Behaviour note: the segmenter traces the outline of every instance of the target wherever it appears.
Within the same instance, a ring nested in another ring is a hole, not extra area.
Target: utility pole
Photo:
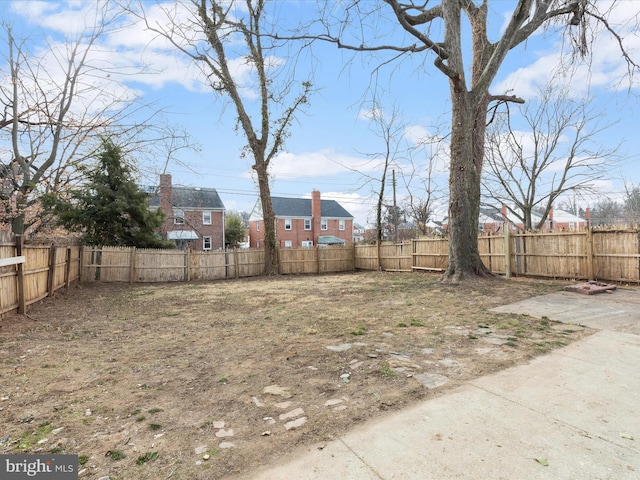
[[[398,223],[399,217],[397,209],[396,194],[396,184],[395,169],[393,169],[392,172],[393,199],[393,214],[394,232],[395,242],[398,243]]]

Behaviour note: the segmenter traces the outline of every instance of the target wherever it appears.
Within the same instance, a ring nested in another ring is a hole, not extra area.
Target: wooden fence
[[[538,233],[510,233],[498,235],[481,235],[478,240],[479,252],[484,264],[494,273],[509,276],[522,276],[609,281],[635,283],[640,283],[640,229],[587,229],[581,231]],[[412,262],[409,270],[444,271],[448,265],[448,240],[441,238],[422,238],[412,241]],[[362,248],[363,258],[369,258],[376,247],[358,247],[356,249],[356,264],[359,269],[375,269],[377,258],[369,259],[369,263],[359,260],[359,249]],[[392,259],[381,253],[382,270],[386,269]],[[405,258],[404,247],[394,256],[398,259]]]
[[[81,277],[83,281],[124,282],[157,282],[203,280],[211,280],[257,276],[262,273],[264,266],[264,250],[240,250],[201,252],[190,251],[137,249],[133,247],[84,247],[82,255],[82,270]],[[326,248],[279,249],[280,274],[316,274],[347,271],[354,271],[354,247],[330,247]]]
[[[72,282],[78,280],[80,276],[80,246],[38,246],[24,245],[22,237],[16,237],[16,241],[0,243],[0,315],[13,311],[25,314],[27,306],[53,294],[58,289],[69,286]]]
[[[200,281],[257,276],[263,272],[264,250],[240,250],[205,252],[108,247],[50,246],[25,246],[19,237],[16,242],[0,241],[0,315],[12,311],[25,312],[26,307],[77,280],[111,282],[141,282]],[[524,276],[640,283],[640,231],[635,229],[587,230],[583,231],[542,233],[510,233],[498,235],[483,235],[479,237],[479,251],[484,264],[494,273],[509,276]],[[399,244],[363,245],[344,247],[279,249],[280,274],[317,274],[358,270],[413,271],[444,271],[448,264],[448,242],[446,238],[423,238]]]

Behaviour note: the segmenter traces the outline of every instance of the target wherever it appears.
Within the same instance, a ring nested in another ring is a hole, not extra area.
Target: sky
[[[375,56],[339,50],[333,45],[316,42],[297,59],[293,71],[293,59],[283,51],[273,54],[274,67],[292,73],[298,81],[310,79],[314,87],[307,109],[296,118],[282,152],[272,161],[272,196],[299,198],[319,189],[324,199],[337,199],[361,225],[372,224],[381,170],[380,153],[386,149],[376,118],[396,120],[398,146],[413,146],[422,138],[442,139],[415,153],[410,162],[406,155],[397,158],[396,198],[399,205],[406,200],[409,173],[425,171],[429,158],[433,158],[433,177],[440,200],[435,204],[441,216],[446,214],[448,147],[446,137],[450,120],[449,86],[444,76],[433,65],[433,55],[421,54],[399,61],[382,54]],[[163,112],[156,119],[187,131],[198,149],[179,149],[168,163],[160,151],[155,159],[146,159],[140,170],[142,184],[157,184],[160,172],[171,173],[174,184],[217,189],[227,210],[250,212],[258,199],[257,184],[251,173],[251,158],[241,156],[245,140],[236,126],[234,107],[204,84],[200,72],[188,58],[150,32],[139,19],[129,15],[121,18],[99,38],[91,53],[93,64],[106,66],[101,82],[122,98],[135,98]],[[593,183],[599,194],[580,201],[591,208],[600,198],[620,198],[626,184],[640,184],[639,100],[640,82],[629,78],[616,41],[611,36],[601,35],[593,46],[590,64],[578,63],[569,82],[571,94],[580,99],[587,94],[603,125],[611,125],[592,140],[602,146],[620,145],[620,160],[608,170],[607,176]],[[33,53],[45,57],[54,45],[62,45],[65,38],[74,38],[95,19],[95,1],[33,1],[1,2],[2,21],[12,23],[15,35],[26,38]],[[536,99],[536,88],[554,79],[561,82],[557,69],[567,45],[557,28],[537,33],[508,55],[490,91],[495,94],[510,93],[531,101]],[[625,48],[640,62],[640,36],[632,21],[640,11],[638,0],[621,0],[611,12],[610,22],[623,31]],[[318,3],[307,0],[278,0],[279,22],[285,17],[288,28],[309,19]],[[248,106],[256,102],[251,71],[240,58],[232,58],[231,66]],[[491,27],[497,35],[502,31],[516,1],[490,1]],[[163,18],[156,2],[144,2],[151,21]],[[385,203],[392,204],[392,184],[387,181]],[[421,195],[416,178],[409,183],[412,195]],[[608,10],[610,2],[598,1],[601,10]],[[398,38],[399,33],[390,31],[386,41]],[[6,75],[6,64],[0,64],[1,73]],[[172,8],[175,2],[160,4]],[[374,90],[378,103],[371,101]],[[515,128],[523,127],[514,119]]]

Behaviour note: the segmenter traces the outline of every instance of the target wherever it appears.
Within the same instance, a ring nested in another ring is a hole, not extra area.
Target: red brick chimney
[[[506,204],[503,203],[501,209],[501,211],[503,222],[507,222],[508,220],[507,212],[507,208]]]
[[[548,216],[549,222],[549,230],[552,231],[553,231],[554,227],[553,216],[553,208],[550,208]]]
[[[590,217],[591,211],[590,207],[587,207],[585,211],[586,228],[590,226]]]
[[[317,246],[317,238],[321,233],[321,194],[319,190],[314,189],[311,194],[312,198],[311,206],[312,220],[312,226],[313,232],[314,242]]]

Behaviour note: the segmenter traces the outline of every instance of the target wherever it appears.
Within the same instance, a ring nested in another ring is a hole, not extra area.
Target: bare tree
[[[539,229],[544,225],[553,206],[562,197],[579,197],[595,192],[594,182],[605,177],[617,158],[618,146],[607,148],[595,141],[596,137],[611,126],[602,124],[602,115],[591,108],[588,99],[571,99],[571,91],[558,85],[549,84],[539,90],[539,95],[536,100],[517,109],[526,128],[517,130],[512,127],[514,114],[495,116],[496,120],[488,129],[485,154],[486,171],[483,179],[484,195],[493,206],[504,205],[528,230]]]
[[[77,166],[88,159],[99,145],[99,138],[107,133],[112,136],[128,135],[131,139],[144,125],[131,120],[136,113],[134,97],[127,97],[123,90],[114,90],[114,84],[107,79],[111,73],[93,60],[91,54],[98,40],[117,19],[119,15],[107,2],[96,5],[95,17],[89,20],[90,25],[73,39],[58,43],[48,38],[46,53],[32,51],[26,38],[17,38],[10,23],[2,22],[3,52],[7,67],[0,89],[2,116],[0,120],[0,135],[4,148],[0,153],[2,182],[3,221],[11,222],[12,232],[22,234],[30,227],[34,228],[44,223],[44,216],[38,204],[40,195],[47,193],[59,194],[70,184],[78,180]]]
[[[238,124],[247,142],[245,150],[253,159],[252,167],[257,177],[265,230],[265,274],[276,274],[279,268],[275,230],[275,218],[272,206],[269,179],[269,168],[272,160],[281,149],[297,114],[307,104],[312,88],[310,81],[295,81],[295,56],[291,51],[283,52],[284,42],[277,39],[277,7],[267,11],[268,2],[264,0],[227,1],[207,0],[185,0],[169,4],[156,4],[157,11],[164,15],[163,23],[143,15],[146,27],[168,41],[198,66],[215,94],[229,100],[235,109]],[[246,95],[234,69],[240,66],[249,67],[254,84],[247,86],[252,95]],[[278,57],[286,52],[287,58]]]
[[[352,0],[323,10],[325,14],[321,32],[316,37],[334,43],[337,47],[354,51],[389,52],[396,57],[424,54],[435,55],[435,67],[448,79],[452,111],[451,124],[449,197],[449,265],[442,280],[458,281],[470,276],[490,276],[489,272],[483,264],[479,254],[477,236],[485,137],[488,109],[497,102],[525,103],[520,97],[489,91],[508,53],[554,20],[567,26],[569,37],[574,41],[579,54],[586,55],[591,35],[597,33],[594,24],[599,25],[616,40],[631,71],[638,67],[624,50],[623,39],[607,21],[609,11],[601,13],[593,0],[517,0],[506,25],[489,24],[490,0],[443,0],[439,2],[403,0],[376,1]],[[391,23],[397,24],[405,35],[402,39],[388,32]],[[465,20],[470,28],[462,28]]]
[[[428,224],[435,212],[435,204],[446,196],[436,178],[443,163],[444,151],[444,137],[437,134],[427,134],[419,138],[413,147],[409,149],[407,158],[409,164],[403,165],[400,175],[403,180],[407,196],[405,203],[405,209],[409,216],[415,224],[419,234],[424,235],[429,234]]]
[[[640,226],[640,187],[633,184],[629,184],[625,183],[624,203],[623,210],[625,220],[629,225]]]
[[[595,226],[600,225],[616,225],[624,223],[624,205],[610,198],[606,198],[596,203],[591,212],[590,224]]]

